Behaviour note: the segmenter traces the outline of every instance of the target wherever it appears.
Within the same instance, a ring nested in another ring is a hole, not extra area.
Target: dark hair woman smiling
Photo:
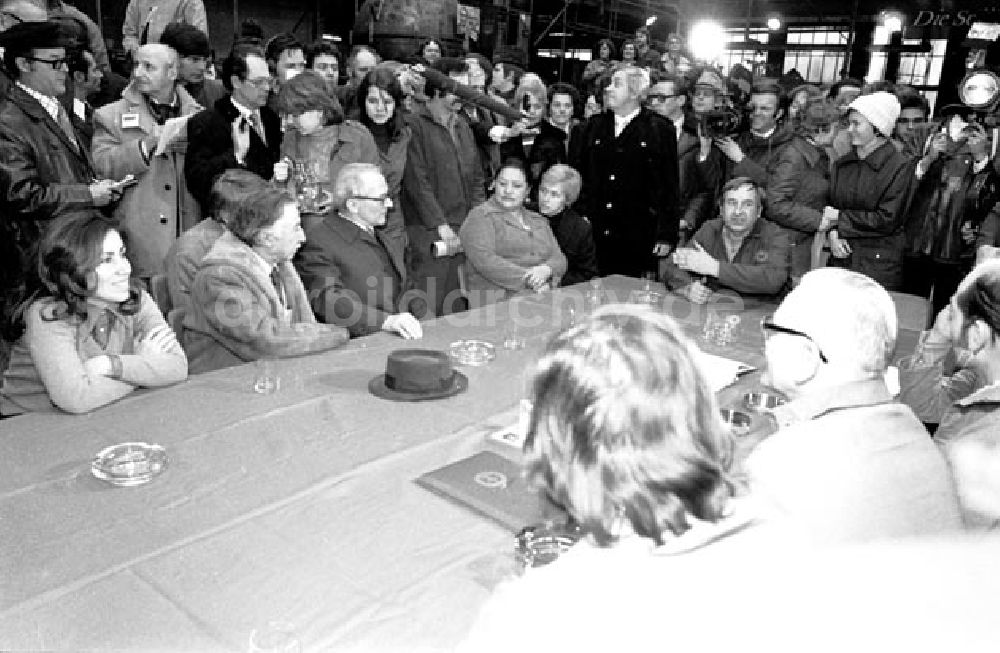
[[[176,383],[187,377],[187,358],[151,297],[133,284],[124,244],[114,224],[98,214],[61,219],[51,223],[39,246],[36,283],[7,326],[7,338],[17,338],[0,392],[0,413],[5,415],[61,409],[71,413],[84,413],[119,399],[139,387],[156,387]]]

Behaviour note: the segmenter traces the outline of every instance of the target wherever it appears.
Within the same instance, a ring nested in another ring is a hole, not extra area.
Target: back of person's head
[[[697,349],[668,315],[633,305],[609,305],[553,338],[537,365],[530,393],[533,407],[525,447],[526,477],[562,506],[603,546],[616,540],[620,519],[628,523],[634,532],[662,544],[664,532],[680,535],[690,528],[689,515],[705,521],[717,521],[732,490],[728,478],[733,443],[721,421],[715,396],[696,363]]]
[[[263,188],[266,184],[265,180],[253,172],[238,168],[233,168],[225,171],[217,177],[211,188],[209,199],[209,209],[213,218],[223,224],[227,224],[234,207],[245,202],[249,195]]]
[[[336,58],[340,62],[341,55],[339,50],[335,44],[325,39],[321,39],[314,42],[305,48],[306,66],[311,68],[317,56],[328,56]]]
[[[352,47],[349,54],[348,61],[348,65],[353,68],[359,54],[366,53],[372,56],[377,64],[382,59],[375,49],[367,45],[360,44]]]
[[[644,94],[650,85],[651,78],[649,72],[644,68],[631,64],[620,64],[613,69],[612,78],[620,72],[624,73],[629,94],[640,97],[644,97]]]
[[[993,341],[1000,335],[1000,260],[993,259],[976,266],[961,282],[955,296],[956,304],[962,314],[967,327],[976,321],[982,321],[989,328]]]
[[[172,22],[164,29],[159,42],[175,50],[180,57],[197,56],[208,57],[210,53],[210,46],[207,34],[195,26],[185,22]]]
[[[926,119],[930,116],[930,109],[929,102],[923,96],[916,92],[898,95],[900,103],[900,111],[911,109],[917,109],[921,111]]]
[[[386,124],[390,138],[394,139],[404,125],[403,110],[404,93],[401,86],[398,75],[389,67],[379,66],[367,73],[359,85],[356,97],[357,108],[360,122],[370,129],[375,127],[365,107],[370,88],[377,88],[386,93],[393,99],[395,105],[392,116]]]
[[[549,185],[558,185],[562,188],[566,201],[566,205],[572,205],[578,198],[582,188],[582,177],[576,169],[566,164],[555,164],[548,168],[543,174],[541,178],[540,185],[544,186]]]
[[[345,210],[347,201],[364,193],[364,182],[366,177],[374,173],[381,175],[381,170],[377,165],[366,163],[349,163],[342,168],[335,179],[332,192],[334,209]]]
[[[848,87],[861,89],[865,86],[860,80],[848,77],[837,81],[830,87],[828,95],[829,99],[836,99],[842,87]]]
[[[240,30],[237,36],[237,41],[250,45],[262,46],[264,39],[264,31],[259,22],[252,18],[248,18],[241,21]]]
[[[872,279],[859,273],[838,268],[821,268],[807,273],[781,304],[775,314],[775,322],[805,332],[826,356],[829,365],[838,367],[846,376],[851,376],[859,380],[880,378],[884,375],[894,349],[897,335],[897,318],[894,303],[886,290]]]
[[[281,55],[285,52],[291,50],[303,50],[304,48],[301,42],[291,33],[279,33],[268,40],[265,46],[265,59],[272,63],[277,62]]]
[[[260,47],[250,44],[239,44],[234,46],[230,53],[223,63],[221,73],[223,85],[230,92],[233,90],[231,78],[234,76],[241,80],[246,81],[249,68],[246,61],[248,57],[254,56],[264,59],[264,52]]]
[[[673,84],[674,94],[685,97],[689,96],[690,90],[685,79],[681,75],[654,70],[650,72],[650,86],[660,83],[668,83]]]
[[[285,206],[289,204],[294,204],[294,200],[286,192],[265,184],[264,186],[251,192],[241,201],[234,202],[230,210],[227,226],[232,234],[238,239],[252,247],[257,244],[258,237],[261,231],[271,226],[280,218]]]
[[[892,94],[896,94],[896,86],[893,82],[886,80],[877,80],[866,84],[862,88],[862,95],[864,95],[879,92],[887,92]]]
[[[430,68],[447,76],[454,74],[468,73],[468,65],[466,61],[462,59],[451,57],[442,57],[433,63]],[[425,87],[425,93],[429,98],[433,98],[440,94],[441,96],[448,90],[440,85],[431,77],[428,77]]]
[[[343,122],[345,117],[341,106],[325,78],[317,73],[307,70],[283,83],[280,88],[276,100],[276,108],[281,114],[296,115],[315,110],[322,111],[324,115],[324,124],[339,124]]]

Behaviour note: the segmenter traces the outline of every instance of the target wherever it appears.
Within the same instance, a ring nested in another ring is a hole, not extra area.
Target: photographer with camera
[[[762,187],[767,187],[773,174],[783,148],[790,143],[793,135],[791,129],[781,123],[787,103],[783,90],[775,83],[770,82],[753,85],[748,108],[750,112],[749,130],[736,133],[740,126],[738,115],[733,117],[734,112],[711,112],[704,114],[700,123],[699,171],[706,186],[716,190],[715,197],[726,181],[735,177],[750,177]]]
[[[907,223],[909,249],[904,279],[906,292],[925,297],[933,296],[934,315],[946,306],[962,279],[971,269],[976,257],[976,241],[980,227],[1000,197],[1000,179],[992,163],[990,137],[971,109],[962,105],[948,105],[940,111],[945,120],[941,131],[931,136],[916,167],[916,186]]]

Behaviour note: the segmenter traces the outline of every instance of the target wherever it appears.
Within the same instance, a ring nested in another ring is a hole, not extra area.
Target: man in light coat
[[[177,82],[177,54],[167,46],[154,44],[141,47],[136,56],[136,67],[132,81],[121,100],[101,108],[95,113],[95,132],[92,151],[96,168],[101,174],[119,180],[131,174],[137,182],[127,189],[114,214],[127,238],[129,257],[136,276],[147,279],[164,271],[164,258],[176,238],[200,220],[200,207],[187,189],[184,174],[184,162],[187,143],[185,118],[198,112],[202,109]],[[162,152],[158,151],[162,140],[164,144]]]

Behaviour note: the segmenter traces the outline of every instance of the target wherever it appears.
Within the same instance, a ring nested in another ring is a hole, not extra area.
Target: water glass
[[[502,346],[506,350],[514,351],[522,349],[526,346],[526,340],[519,327],[513,320],[504,325]]]
[[[269,395],[277,392],[280,386],[280,379],[277,367],[277,361],[272,358],[259,358],[254,363],[254,372],[253,391],[259,394],[265,395]]]
[[[591,313],[597,310],[603,304],[604,298],[604,293],[603,284],[600,278],[595,277],[591,279],[589,289],[585,296],[585,304],[587,312]]]
[[[253,630],[250,635],[248,644],[247,653],[301,653],[302,647],[294,628],[291,624],[279,621],[270,621],[261,627]]]

